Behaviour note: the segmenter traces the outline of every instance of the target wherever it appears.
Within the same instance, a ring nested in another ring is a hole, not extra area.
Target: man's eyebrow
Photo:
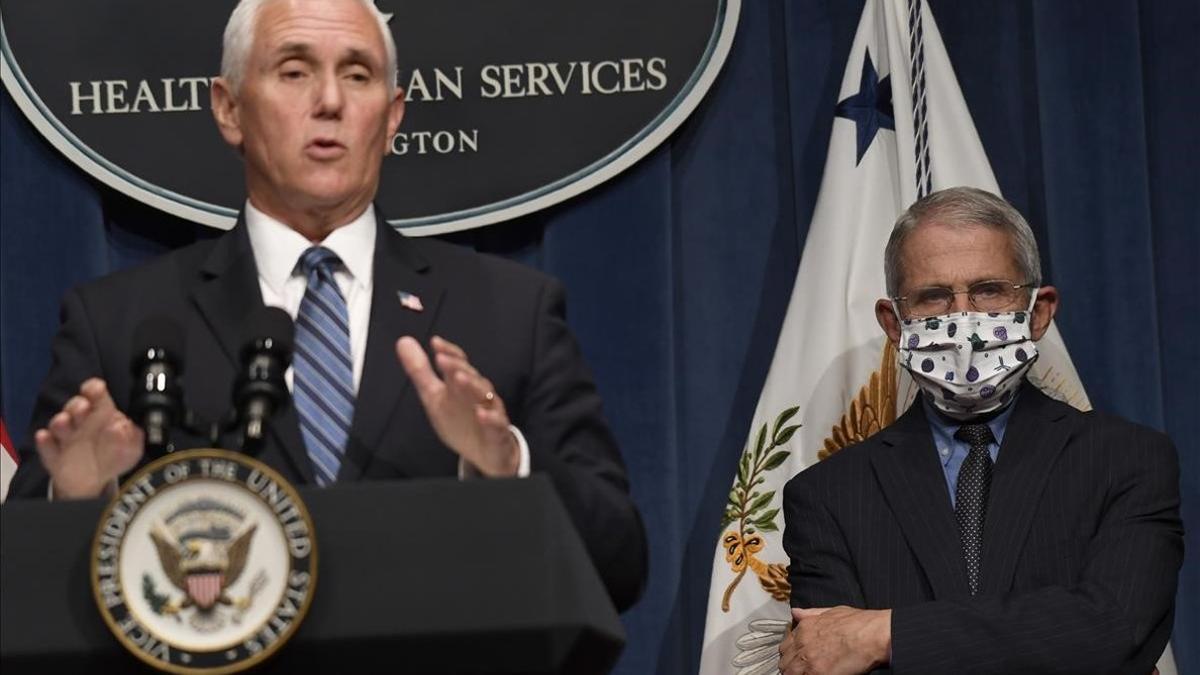
[[[311,55],[312,51],[311,46],[306,43],[298,42],[285,42],[275,49],[275,55],[278,57],[307,57]]]
[[[376,60],[370,52],[366,50],[357,48],[351,48],[346,51],[345,56],[340,60],[344,63],[362,64],[373,68],[377,66]]]
[[[275,60],[285,60],[291,58],[298,58],[311,59],[314,52],[310,44],[302,42],[285,42],[274,50]],[[343,64],[360,64],[373,69],[378,67],[377,62],[370,51],[358,48],[349,48],[339,60]]]

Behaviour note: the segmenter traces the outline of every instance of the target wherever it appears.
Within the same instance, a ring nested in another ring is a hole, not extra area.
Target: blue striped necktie
[[[313,463],[318,484],[324,486],[335,481],[344,454],[354,409],[353,368],[351,356],[347,305],[336,283],[333,271],[342,264],[336,253],[322,247],[311,247],[301,255],[298,266],[307,279],[307,287],[296,318],[293,382],[293,399],[299,416],[302,435],[309,455]]]

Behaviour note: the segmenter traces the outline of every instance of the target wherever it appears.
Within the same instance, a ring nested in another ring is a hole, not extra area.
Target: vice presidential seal
[[[178,673],[225,673],[241,671],[267,658],[292,636],[309,608],[317,574],[317,553],[312,520],[294,488],[269,467],[245,455],[221,450],[199,449],[172,453],[146,466],[129,479],[107,506],[94,539],[91,566],[92,586],[101,614],[120,642],[140,659],[157,668]]]

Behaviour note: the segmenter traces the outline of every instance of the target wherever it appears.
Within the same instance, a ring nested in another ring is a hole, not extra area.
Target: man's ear
[[[242,147],[243,137],[240,121],[240,109],[236,98],[229,83],[222,77],[213,78],[210,87],[210,96],[213,115],[219,130],[226,143],[240,151]]]
[[[1031,324],[1031,333],[1033,340],[1037,341],[1043,337],[1056,313],[1059,301],[1059,295],[1057,289],[1052,286],[1042,286],[1036,292],[1036,298],[1032,313]]]
[[[891,300],[886,298],[880,298],[875,305],[875,312],[877,321],[889,339],[893,344],[898,345],[900,341],[900,332],[901,334],[899,319],[893,309],[893,304]]]
[[[389,106],[387,124],[387,134],[385,140],[384,155],[391,153],[393,139],[403,118],[405,110],[405,90],[401,87],[397,86],[395,95]]]

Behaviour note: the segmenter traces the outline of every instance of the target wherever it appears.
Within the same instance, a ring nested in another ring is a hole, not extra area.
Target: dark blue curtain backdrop
[[[618,179],[554,209],[450,239],[545,269],[563,279],[570,292],[570,319],[595,372],[624,453],[650,536],[652,577],[643,602],[624,617],[630,638],[619,673],[693,673],[697,668],[719,514],[773,350],[819,185],[836,96],[862,3],[839,0],[743,0],[741,25],[725,70],[700,108],[670,141]],[[1200,417],[1200,354],[1200,282],[1200,115],[1200,3],[1120,0],[934,2],[933,9],[1002,190],[1033,222],[1043,248],[1045,271],[1065,296],[1059,324],[1094,405],[1171,433],[1181,454],[1188,555],[1180,586],[1174,649],[1183,673],[1200,674]],[[0,111],[0,402],[16,442],[22,442],[35,388],[46,367],[60,296],[69,286],[147,259],[212,232],[146,208],[88,179],[39,137],[5,94]]]

